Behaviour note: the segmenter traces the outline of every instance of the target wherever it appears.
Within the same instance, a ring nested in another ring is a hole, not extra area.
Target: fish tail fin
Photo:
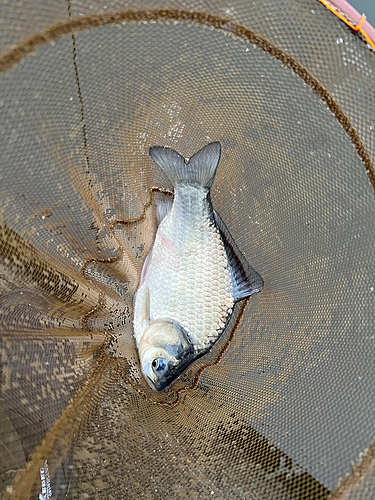
[[[208,188],[212,186],[221,154],[221,146],[219,142],[212,142],[200,150],[191,157],[187,163],[181,155],[172,149],[167,147],[155,146],[150,148],[149,155],[153,160],[164,172],[175,186],[177,183],[182,182],[201,185]]]

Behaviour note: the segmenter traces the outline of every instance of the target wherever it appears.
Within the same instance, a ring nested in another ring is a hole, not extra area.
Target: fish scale
[[[152,257],[161,262],[154,270],[148,284],[150,295],[150,320],[158,317],[169,318],[181,324],[188,333],[197,348],[201,348],[211,342],[212,336],[219,335],[222,329],[220,323],[221,313],[219,308],[213,307],[219,303],[229,308],[233,305],[231,278],[227,263],[224,246],[215,227],[209,223],[212,210],[207,199],[207,189],[200,186],[181,185],[176,191],[173,209],[161,223],[154,245]],[[181,259],[179,269],[172,275],[166,272],[164,266]],[[163,244],[163,238],[173,242],[173,247],[166,250]],[[204,219],[205,233],[201,231],[203,217]],[[166,296],[173,298],[170,303],[164,300]],[[214,282],[214,290],[207,285]],[[187,312],[186,303],[190,306]],[[185,262],[184,254],[188,256]]]

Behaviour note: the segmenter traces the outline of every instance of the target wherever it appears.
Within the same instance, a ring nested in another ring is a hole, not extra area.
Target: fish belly
[[[206,348],[217,338],[224,329],[231,313],[234,304],[231,273],[225,249],[213,217],[212,208],[207,188],[201,187],[185,186],[175,190],[175,199],[171,210],[161,223],[157,232],[150,263],[142,286],[147,286],[149,290],[150,310],[150,320],[162,319],[174,321],[182,326],[187,332],[197,351]]]

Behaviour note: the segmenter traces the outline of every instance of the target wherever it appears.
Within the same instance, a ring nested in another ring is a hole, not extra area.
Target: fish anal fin
[[[214,212],[214,216],[216,224],[221,236],[231,268],[233,280],[233,295],[236,302],[259,292],[263,289],[264,283],[262,277],[250,266],[234,241],[229,231],[219,215],[215,210]]]
[[[157,222],[157,226],[159,226],[162,220],[164,219],[171,209],[173,204],[173,198],[171,195],[167,195],[163,193],[155,193],[155,209]]]

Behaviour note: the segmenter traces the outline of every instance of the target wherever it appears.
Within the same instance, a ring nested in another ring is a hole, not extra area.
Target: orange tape
[[[364,24],[366,20],[366,18],[365,14],[362,14],[362,16],[360,20],[356,26],[354,28],[355,31],[361,31],[361,29]]]
[[[366,17],[364,13],[357,25],[354,25],[343,16],[335,9],[328,3],[324,0],[319,0],[322,4],[334,14],[342,21],[355,31],[359,31],[374,50],[375,50],[375,44],[371,39],[369,36],[362,28],[366,20]]]

